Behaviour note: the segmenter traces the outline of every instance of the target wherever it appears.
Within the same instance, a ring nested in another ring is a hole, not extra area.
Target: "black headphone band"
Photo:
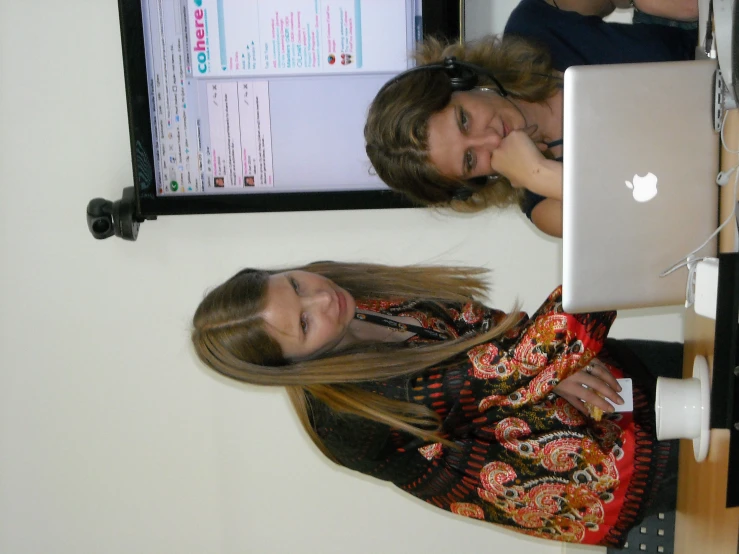
[[[413,74],[428,71],[444,71],[448,76],[453,92],[471,90],[477,86],[480,74],[489,78],[493,83],[502,97],[508,97],[509,93],[498,79],[493,72],[481,66],[464,61],[457,60],[454,56],[444,58],[443,62],[431,63],[417,66],[400,73],[392,78],[381,87],[376,96],[380,95],[395,84]],[[558,81],[563,81],[562,76],[542,73],[529,73],[532,75],[548,79],[554,79]],[[505,70],[498,73],[519,73],[514,70]]]
[[[382,86],[376,95],[379,96],[389,88],[411,75],[422,72],[435,71],[442,71],[448,76],[453,92],[470,90],[476,87],[481,74],[490,79],[498,90],[499,94],[504,98],[509,94],[500,82],[491,71],[477,65],[462,61],[457,60],[455,56],[444,58],[443,62],[420,65],[407,70],[397,75]]]
[[[457,189],[453,195],[452,200],[466,201],[474,194],[479,190],[477,189],[473,189],[468,186],[464,186]]]
[[[452,200],[457,200],[466,201],[477,192],[482,191],[489,183],[492,177],[488,176],[481,176],[467,180],[464,186],[458,187],[454,192],[452,196]]]

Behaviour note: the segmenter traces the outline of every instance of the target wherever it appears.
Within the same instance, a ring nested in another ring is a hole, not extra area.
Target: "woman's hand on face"
[[[524,188],[536,194],[561,201],[562,193],[562,167],[560,162],[548,159],[541,152],[547,149],[546,144],[534,138],[537,127],[533,125],[521,130],[513,131],[507,135],[493,153],[491,163],[492,172],[504,175],[511,183],[514,188]]]
[[[529,188],[536,175],[536,168],[546,159],[541,152],[547,149],[546,144],[539,142],[535,142],[536,125],[532,125],[523,129],[511,131],[502,141],[493,153],[491,161],[491,168],[493,172],[504,175],[515,188]]]
[[[603,397],[607,398],[618,404],[624,404],[617,392],[622,389],[605,364],[594,358],[587,367],[564,380],[554,389],[554,393],[565,399],[579,411],[588,416],[589,412],[584,403],[586,402],[601,409],[605,413],[611,413],[615,410]]]

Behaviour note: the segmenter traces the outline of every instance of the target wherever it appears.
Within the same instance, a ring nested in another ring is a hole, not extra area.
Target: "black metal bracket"
[[[713,381],[711,399],[711,428],[730,429],[730,442],[727,493],[727,507],[739,507],[739,285],[739,253],[721,253],[719,257],[719,266],[713,372]]]
[[[95,239],[104,239],[114,235],[123,239],[133,241],[137,239],[140,223],[145,220],[138,213],[134,186],[124,188],[121,200],[113,202],[100,198],[95,198],[88,203],[86,216],[88,228]]]

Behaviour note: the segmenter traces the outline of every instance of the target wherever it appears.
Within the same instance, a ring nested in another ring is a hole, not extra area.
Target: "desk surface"
[[[680,457],[675,542],[675,554],[693,554],[699,551],[714,554],[737,554],[737,542],[739,538],[739,508],[725,508],[729,450],[729,430],[712,430],[708,459],[700,464],[695,463],[691,441],[682,441]],[[699,354],[706,357],[711,368],[713,364],[714,330],[715,321],[696,315],[692,308],[686,311],[684,326],[684,336],[685,344],[683,373],[685,377],[691,377],[694,357]],[[727,146],[733,150],[739,149],[739,110],[732,110],[727,120],[725,131]],[[725,220],[737,200],[732,200],[733,187],[726,186],[721,192],[720,205],[720,221]],[[735,248],[733,226],[727,226],[720,235],[719,246],[720,251],[730,251]],[[721,169],[727,169],[739,163],[739,156],[730,154],[722,149],[721,160]]]

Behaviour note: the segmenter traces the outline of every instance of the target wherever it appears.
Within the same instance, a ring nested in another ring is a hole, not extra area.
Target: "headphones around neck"
[[[377,94],[378,97],[394,85],[412,75],[423,72],[441,71],[448,77],[452,92],[460,92],[472,90],[478,86],[480,76],[487,77],[494,85],[499,95],[504,98],[509,97],[509,93],[492,72],[485,68],[475,64],[457,60],[454,56],[444,58],[443,62],[420,65],[407,70],[399,74],[383,85]],[[453,200],[467,201],[475,192],[480,190],[489,182],[490,178],[485,176],[467,180],[468,186],[459,187],[452,196]],[[550,79],[562,80],[560,76],[540,73],[530,73],[534,75]],[[507,69],[504,73],[511,73]]]
[[[424,72],[441,71],[448,77],[452,92],[461,92],[471,90],[478,86],[480,75],[484,76],[491,80],[501,97],[508,97],[509,93],[491,71],[475,64],[457,60],[454,56],[444,58],[443,62],[420,65],[407,70],[399,74],[387,82],[378,92],[377,96],[381,95],[394,85],[412,75]],[[479,177],[469,181],[469,186],[461,187],[454,192],[453,199],[465,201],[471,197],[475,192],[483,187],[488,181],[488,177]]]

